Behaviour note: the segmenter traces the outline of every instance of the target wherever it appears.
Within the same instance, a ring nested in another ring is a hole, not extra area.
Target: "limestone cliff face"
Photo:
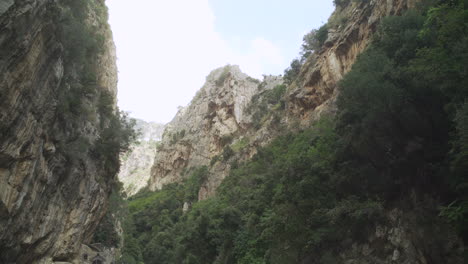
[[[133,146],[129,152],[124,154],[121,158],[121,167],[118,176],[119,180],[123,183],[123,188],[126,194],[129,196],[136,194],[140,189],[146,186],[150,176],[150,172],[154,159],[157,150],[157,146],[161,140],[165,125],[152,122],[146,122],[142,120],[137,120],[136,128],[140,133],[137,143]]]
[[[224,150],[236,139],[245,134],[247,130],[251,127],[252,119],[247,110],[253,96],[265,90],[271,89],[276,85],[282,83],[281,78],[272,76],[267,77],[263,84],[241,72],[238,66],[227,66],[217,69],[210,73],[205,84],[186,108],[181,108],[174,119],[167,125],[156,155],[149,182],[149,186],[151,190],[159,189],[166,184],[182,180],[188,171],[192,168],[211,165],[212,177],[207,181],[205,189],[201,191],[204,198],[208,193],[212,193],[228,172],[230,165],[224,162],[214,162],[222,155]]]
[[[334,104],[338,91],[336,87],[337,83],[351,68],[358,55],[366,48],[380,20],[384,17],[390,15],[398,15],[403,11],[416,5],[417,0],[372,0],[368,1],[342,1],[347,3],[337,7],[329,20],[328,37],[323,48],[317,54],[310,56],[303,66],[298,79],[289,89],[287,100],[287,113],[293,118],[299,118],[304,125],[308,125],[324,112],[334,112]]]
[[[74,261],[82,243],[88,242],[106,209],[108,196],[118,167],[109,166],[107,162],[117,157],[110,152],[107,160],[96,147],[102,132],[108,125],[108,116],[103,112],[114,110],[117,78],[114,46],[107,22],[104,1],[9,0],[0,2],[0,253],[0,263],[38,263],[54,261]]]
[[[310,56],[302,67],[298,78],[289,86],[278,104],[262,108],[262,102],[270,100],[264,91],[272,89],[281,82],[280,78],[269,77],[260,85],[241,73],[233,66],[213,71],[207,78],[207,82],[187,108],[181,109],[173,121],[168,124],[163,140],[153,166],[149,183],[150,190],[160,189],[163,185],[182,180],[185,172],[196,166],[209,165],[210,174],[200,190],[198,199],[203,199],[213,194],[230,169],[232,159],[226,158],[225,151],[227,147],[235,150],[237,146],[242,145],[242,153],[233,153],[238,160],[244,160],[255,154],[257,148],[268,143],[282,130],[309,126],[324,113],[333,113],[338,92],[337,83],[350,69],[357,57],[368,45],[380,19],[386,16],[398,14],[416,4],[417,0],[372,0],[368,1],[343,1],[342,6],[338,6],[329,21],[328,38],[321,50]],[[222,82],[215,83],[228,71]]]

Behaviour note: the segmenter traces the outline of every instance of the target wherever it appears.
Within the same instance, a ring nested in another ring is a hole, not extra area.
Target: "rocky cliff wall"
[[[225,162],[215,162],[222,157],[223,153],[229,145],[246,133],[251,128],[252,118],[247,111],[253,96],[263,91],[272,89],[277,85],[283,83],[280,77],[268,76],[263,83],[241,72],[238,66],[227,65],[210,73],[204,85],[198,92],[190,104],[185,108],[180,109],[175,118],[167,125],[156,155],[149,182],[150,190],[160,189],[165,184],[181,181],[191,169],[202,166],[211,166],[211,174],[216,175],[207,180],[205,189],[201,191],[201,196],[205,198],[208,193],[212,193],[229,171],[229,164]]]
[[[149,178],[151,169],[157,149],[157,146],[161,140],[165,125],[152,122],[146,122],[142,120],[137,120],[136,128],[140,133],[137,144],[136,142],[129,152],[124,154],[121,158],[121,167],[118,175],[119,181],[123,182],[123,189],[127,196],[130,196],[135,194],[141,189],[146,186]]]
[[[230,66],[213,71],[207,78],[207,82],[187,108],[181,109],[173,121],[168,124],[160,149],[155,159],[149,182],[150,190],[160,189],[163,185],[182,180],[192,168],[205,165],[210,167],[210,173],[200,190],[199,199],[203,199],[213,194],[230,169],[232,160],[244,160],[252,157],[258,147],[266,144],[281,132],[309,126],[324,113],[333,113],[335,109],[335,100],[339,91],[336,88],[338,82],[350,69],[357,57],[368,45],[380,19],[386,16],[398,14],[416,4],[417,0],[373,0],[369,1],[342,1],[330,18],[328,25],[328,37],[323,47],[308,58],[302,67],[298,77],[281,95],[281,100],[271,102],[272,93],[264,93],[282,83],[281,77],[268,77],[261,83],[239,72],[238,68]],[[243,148],[229,155],[236,158],[226,157],[225,152],[239,147]],[[223,71],[227,77],[218,87],[215,82],[223,76]]]
[[[342,1],[342,6],[338,5],[328,22],[328,37],[323,47],[307,59],[300,71],[299,77],[289,88],[287,98],[287,114],[294,119],[298,118],[302,124],[308,126],[323,113],[329,113],[334,111],[334,102],[339,92],[336,88],[338,82],[351,68],[357,57],[367,46],[371,40],[379,21],[385,16],[396,15],[409,8],[415,7],[417,0],[371,0],[367,1]]]
[[[103,1],[97,0],[85,1],[57,0],[18,0],[3,2],[0,8],[0,253],[0,263],[33,263],[57,261],[74,261],[82,243],[89,241],[96,226],[106,210],[108,196],[118,167],[109,165],[118,155],[111,153],[105,154],[96,147],[102,133],[109,123],[109,115],[115,108],[115,100],[117,77],[114,46],[110,30],[107,24],[107,11]]]

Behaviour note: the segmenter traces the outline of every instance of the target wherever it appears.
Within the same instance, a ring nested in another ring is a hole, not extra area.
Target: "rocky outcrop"
[[[299,118],[302,124],[307,126],[323,113],[329,113],[334,111],[334,102],[338,94],[337,83],[351,68],[358,55],[365,49],[371,40],[372,35],[375,31],[379,21],[384,17],[390,15],[396,15],[407,9],[415,6],[417,0],[373,0],[369,1],[342,1],[344,6],[338,6],[330,18],[328,24],[328,37],[322,49],[316,54],[310,56],[303,66],[298,79],[290,88],[287,100],[287,113],[293,118]]]
[[[86,1],[19,0],[14,1],[2,1],[0,8],[0,253],[0,263],[38,263],[56,261],[74,262],[82,243],[90,240],[94,230],[106,210],[107,201],[118,166],[110,165],[110,161],[118,159],[117,153],[105,153],[97,147],[102,132],[109,124],[108,114],[115,108],[115,100],[117,77],[114,46],[106,18],[106,8],[103,1],[97,0]]]
[[[175,118],[167,125],[152,168],[149,186],[151,190],[161,189],[163,185],[181,181],[192,168],[211,165],[211,175],[205,185],[200,192],[200,199],[213,193],[224,177],[228,174],[230,165],[226,162],[216,162],[233,142],[237,140],[251,128],[252,117],[247,110],[253,97],[263,91],[270,90],[282,82],[281,78],[273,76],[267,76],[263,82],[254,79],[241,72],[238,66],[229,65],[210,72],[206,82],[193,99],[189,106],[180,109]]]
[[[121,164],[120,171],[117,178],[123,183],[123,189],[127,196],[130,196],[135,194],[141,189],[146,186],[150,176],[150,172],[154,159],[157,150],[157,146],[161,140],[164,129],[164,125],[162,124],[151,122],[146,122],[142,120],[137,120],[136,126],[136,130],[140,132],[138,142],[134,144],[129,152],[124,154],[121,158]]]

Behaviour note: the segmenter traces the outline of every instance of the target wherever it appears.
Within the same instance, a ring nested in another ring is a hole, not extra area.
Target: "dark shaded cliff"
[[[114,46],[111,32],[107,23],[107,9],[103,1],[47,0],[19,0],[3,2],[0,8],[0,255],[0,263],[31,263],[53,261],[73,261],[82,244],[88,242],[105,211],[112,184],[118,169],[119,142],[115,142],[112,134],[119,126],[120,118],[116,112],[115,101],[117,77]]]

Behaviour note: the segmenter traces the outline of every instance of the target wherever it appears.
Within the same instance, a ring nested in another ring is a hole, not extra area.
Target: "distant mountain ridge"
[[[133,146],[131,151],[121,157],[121,168],[118,177],[123,184],[123,188],[128,197],[136,193],[147,184],[147,182],[150,176],[150,170],[156,153],[157,143],[161,140],[165,125],[160,123],[152,122],[147,122],[140,119],[136,119],[136,129],[140,134],[138,139],[138,143]]]

